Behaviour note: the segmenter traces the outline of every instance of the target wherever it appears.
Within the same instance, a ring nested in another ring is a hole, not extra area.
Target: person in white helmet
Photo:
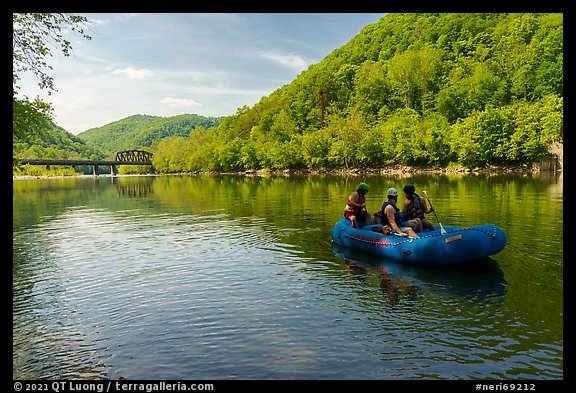
[[[396,205],[398,197],[398,190],[392,187],[387,190],[387,201],[383,203],[382,207],[378,215],[380,218],[380,222],[383,226],[383,233],[387,234],[413,238],[419,238],[415,231],[419,229],[422,230],[422,225],[418,218],[413,220],[405,221],[401,211]],[[417,228],[413,230],[412,225]]]

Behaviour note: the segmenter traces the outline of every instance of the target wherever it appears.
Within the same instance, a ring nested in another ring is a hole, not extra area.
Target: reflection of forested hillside
[[[510,292],[503,307],[520,310],[525,314],[522,318],[536,324],[546,320],[550,313],[561,313],[561,304],[555,303],[536,308],[525,302],[535,290],[542,294],[541,299],[555,296],[554,292],[562,283],[562,244],[563,196],[555,186],[559,180],[552,174],[523,175],[513,174],[472,174],[432,175],[419,174],[410,176],[255,176],[237,175],[104,177],[96,178],[29,180],[13,181],[13,228],[21,231],[75,213],[73,209],[107,211],[106,218],[128,221],[156,216],[177,216],[191,222],[198,220],[210,227],[212,220],[222,220],[232,228],[251,227],[259,243],[254,246],[290,250],[300,257],[295,263],[297,269],[310,269],[315,274],[346,274],[344,265],[332,251],[331,227],[341,217],[346,199],[362,179],[370,184],[367,202],[369,211],[379,210],[388,187],[402,188],[407,182],[415,184],[417,193],[427,190],[443,225],[468,226],[483,223],[492,223],[504,228],[508,239],[506,247],[496,258],[505,274],[505,284],[499,275],[478,277],[478,272],[472,270],[446,276],[442,271],[422,271],[418,268],[402,271],[402,275],[456,288],[476,299],[484,289],[493,287]],[[367,270],[368,286],[377,287],[383,279],[379,271]],[[539,282],[523,282],[527,269],[532,277],[539,277]],[[553,332],[562,328],[555,322],[550,322]],[[14,253],[26,253],[23,248]],[[531,255],[522,259],[517,255]],[[467,274],[474,276],[464,281]]]
[[[64,210],[79,204],[92,208],[116,210],[121,205],[128,209],[151,203],[161,210],[191,214],[201,214],[212,211],[225,210],[233,217],[261,217],[280,228],[301,227],[302,221],[309,221],[312,227],[329,227],[341,216],[347,196],[355,189],[361,178],[370,183],[371,190],[367,195],[367,204],[370,211],[377,211],[383,202],[385,192],[390,186],[400,189],[408,182],[416,184],[416,192],[423,195],[423,190],[427,190],[440,217],[446,220],[446,224],[464,226],[473,225],[479,222],[504,221],[508,215],[522,215],[524,211],[537,211],[544,208],[542,200],[525,201],[523,195],[553,191],[548,184],[556,184],[556,174],[543,178],[541,174],[513,175],[468,174],[438,175],[415,174],[411,176],[399,175],[386,176],[374,175],[361,177],[328,175],[308,176],[284,176],[214,175],[192,176],[138,176],[65,179],[25,180],[13,181],[13,204],[27,204],[35,213],[28,217],[14,217],[14,222],[37,221],[46,214],[46,210],[54,211],[56,207]],[[496,213],[491,207],[491,199],[505,200],[506,211]],[[531,226],[538,226],[539,216],[531,216]],[[468,197],[480,193],[483,197]]]

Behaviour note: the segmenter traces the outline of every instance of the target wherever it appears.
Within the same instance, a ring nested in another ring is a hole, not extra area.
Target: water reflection
[[[116,192],[119,197],[136,198],[150,195],[152,192],[152,183],[133,183],[123,184],[119,185],[118,183],[114,183]]]
[[[413,301],[418,299],[419,287],[437,288],[466,299],[473,299],[478,300],[500,298],[506,293],[506,282],[503,272],[495,261],[490,258],[486,258],[455,266],[441,268],[412,265],[384,259],[343,247],[333,243],[332,250],[336,256],[344,259],[347,272],[360,282],[365,283],[369,274],[376,272],[380,278],[380,287],[389,304],[396,304],[403,300]]]
[[[563,321],[562,188],[557,179],[526,176],[442,175],[413,175],[405,177],[363,175],[350,179],[339,176],[192,176],[128,177],[15,181],[13,188],[13,372],[15,378],[260,378],[449,379],[484,378],[563,378]],[[445,225],[466,226],[490,221],[506,230],[509,244],[496,257],[446,269],[407,265],[331,245],[331,228],[342,215],[343,199],[360,179],[367,180],[374,191],[368,195],[369,208],[380,207],[384,190],[409,182],[429,191]]]
[[[382,264],[375,266],[371,265],[367,265],[362,261],[345,258],[345,264],[347,273],[349,278],[357,280],[360,284],[369,285],[368,281],[369,274],[375,271],[380,273],[380,289],[388,305],[397,305],[404,299],[412,301],[417,299],[418,293],[418,288],[413,280],[400,277],[396,277],[391,273],[386,265]]]

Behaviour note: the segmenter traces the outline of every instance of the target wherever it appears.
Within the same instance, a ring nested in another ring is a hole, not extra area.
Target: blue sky
[[[32,97],[39,96],[53,105],[56,124],[75,134],[136,114],[167,116],[190,113],[208,116],[226,116],[235,113],[238,108],[244,105],[252,106],[265,96],[294,80],[300,73],[346,43],[360,32],[364,26],[378,21],[385,14],[367,13],[292,13],[230,14],[222,13],[206,14],[156,13],[134,14],[109,13],[105,14],[80,14],[91,20],[88,33],[93,39],[87,40],[72,32],[66,36],[71,40],[74,51],[70,57],[64,57],[54,50],[54,56],[48,59],[53,69],[47,72],[53,77],[56,91],[49,95],[37,88],[37,81],[30,75],[24,75],[22,82],[22,93]]]

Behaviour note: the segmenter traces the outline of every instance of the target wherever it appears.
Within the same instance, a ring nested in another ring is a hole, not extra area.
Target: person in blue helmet
[[[382,207],[378,214],[380,218],[380,222],[383,226],[383,233],[386,234],[414,238],[420,238],[416,233],[417,229],[421,229],[421,223],[419,219],[409,220],[405,220],[400,210],[396,205],[398,197],[398,190],[392,187],[387,190],[387,201],[383,203]],[[412,228],[416,226],[416,230]]]

